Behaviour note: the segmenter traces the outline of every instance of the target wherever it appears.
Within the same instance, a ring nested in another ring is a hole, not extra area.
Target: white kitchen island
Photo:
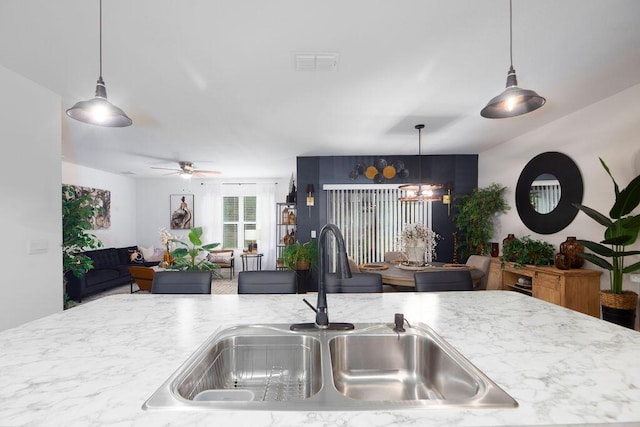
[[[190,411],[142,410],[143,402],[215,331],[236,324],[307,322],[315,316],[302,301],[303,295],[120,295],[103,298],[0,333],[0,426],[164,426],[369,426],[493,426],[597,424],[640,425],[640,333],[514,292],[486,291],[478,292],[358,294],[328,294],[330,321],[393,323],[394,313],[403,313],[408,321],[428,324],[518,402],[518,408],[488,409],[410,409],[385,411],[331,412]],[[305,297],[315,303],[315,293]]]

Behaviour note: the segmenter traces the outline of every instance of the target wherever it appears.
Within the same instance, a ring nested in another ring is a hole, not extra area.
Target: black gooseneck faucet
[[[317,307],[313,307],[305,299],[304,301],[315,311],[316,315],[315,323],[292,324],[290,328],[292,330],[327,329],[336,330],[348,330],[354,328],[353,324],[347,323],[329,323],[326,293],[326,269],[328,268],[327,239],[329,232],[334,235],[337,245],[337,255],[336,274],[338,279],[346,279],[352,277],[349,267],[345,244],[343,236],[338,227],[333,224],[327,224],[322,229],[318,238],[318,250],[319,254],[318,267],[318,290]]]

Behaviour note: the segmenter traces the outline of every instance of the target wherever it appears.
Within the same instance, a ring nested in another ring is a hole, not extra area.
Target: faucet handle
[[[317,314],[318,313],[318,309],[315,307],[305,299],[303,297],[303,302],[309,307]]]

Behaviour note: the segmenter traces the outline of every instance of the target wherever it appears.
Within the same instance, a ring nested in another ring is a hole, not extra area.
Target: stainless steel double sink
[[[306,411],[333,410],[377,410],[440,407],[517,407],[516,401],[426,325],[417,323],[399,334],[393,330],[394,324],[356,324],[352,331],[289,331],[289,324],[236,325],[213,335],[143,404],[144,409],[168,409]]]

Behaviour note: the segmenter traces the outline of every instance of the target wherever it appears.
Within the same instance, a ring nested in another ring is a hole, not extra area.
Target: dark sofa
[[[82,253],[93,260],[93,268],[79,278],[70,273],[66,274],[67,284],[66,291],[70,299],[80,301],[84,297],[94,293],[104,291],[118,286],[130,284],[132,279],[128,268],[130,265],[147,266],[153,266],[158,264],[158,262],[146,262],[140,256],[134,261],[131,260],[132,254],[136,252],[140,253],[137,246],[131,246],[120,248],[109,248],[87,251]]]

